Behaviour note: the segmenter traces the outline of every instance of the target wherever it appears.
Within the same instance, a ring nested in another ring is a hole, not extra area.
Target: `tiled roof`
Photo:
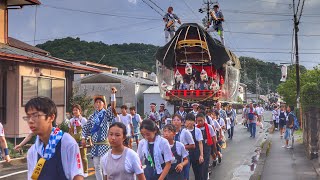
[[[99,73],[102,71],[100,70],[95,68],[82,65],[69,61],[68,61],[54,57],[48,55],[44,55],[37,53],[31,52],[5,44],[0,44],[0,61],[3,60],[14,61],[31,63],[45,65],[49,65],[54,66],[58,68],[64,69],[68,69],[81,72],[88,72]]]
[[[49,52],[41,49],[37,47],[33,46],[23,42],[11,37],[9,37],[8,40],[8,45],[14,47],[30,52],[31,52],[43,55],[49,55]]]
[[[101,76],[106,76],[115,79],[117,79],[133,83],[136,83],[148,85],[154,85],[158,84],[153,81],[146,79],[141,78],[131,77],[125,75],[121,75],[110,73],[101,73],[99,74],[95,74],[83,77],[81,80],[83,82],[88,83],[92,82],[95,83],[95,79],[97,78],[101,78]]]
[[[143,94],[160,94],[160,91],[159,86],[150,86],[148,89],[143,92]]]
[[[33,5],[39,5],[42,3],[38,0],[9,0],[8,3],[9,8],[11,6],[18,6]]]

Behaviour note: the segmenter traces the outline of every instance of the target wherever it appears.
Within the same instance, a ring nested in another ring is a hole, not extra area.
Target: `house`
[[[33,97],[38,96],[46,96],[52,98],[55,103],[56,103],[58,112],[57,121],[59,124],[65,117],[65,113],[68,100],[72,94],[72,86],[74,74],[81,73],[100,73],[101,71],[97,69],[61,59],[50,56],[49,52],[43,50],[25,43],[13,38],[8,37],[8,10],[15,9],[14,6],[37,5],[41,3],[36,0],[20,0],[18,1],[0,1],[0,120],[6,130],[6,136],[10,138],[16,138],[25,137],[30,131],[26,123],[22,118],[25,114],[24,107],[27,102]]]
[[[100,70],[103,72],[110,73],[114,72],[118,72],[118,68],[116,67],[114,67],[102,64],[96,63],[89,61],[78,61],[80,62],[76,62],[78,63],[82,65],[83,65],[99,69]],[[75,74],[74,79],[75,81],[79,80],[83,77],[88,75],[90,74]]]
[[[159,110],[159,107],[161,103],[165,104],[165,107],[170,113],[172,116],[174,113],[174,105],[173,105],[162,99],[160,95],[160,91],[159,86],[150,86],[148,89],[143,92],[144,96],[144,99],[148,101],[144,101],[144,114],[150,111],[150,103],[152,102],[157,104],[157,110]]]
[[[89,75],[82,78],[74,83],[75,90],[79,95],[84,93],[88,96],[92,97],[97,94],[106,96],[108,102],[110,102],[111,87],[116,87],[118,91],[117,91],[116,95],[117,107],[117,111],[120,112],[120,106],[125,104],[129,107],[132,106],[136,106],[137,110],[140,114],[144,112],[144,102],[150,100],[144,99],[143,92],[151,86],[157,85],[154,81],[148,79],[138,78],[131,76],[123,75],[122,71],[121,74],[109,73],[104,73]]]

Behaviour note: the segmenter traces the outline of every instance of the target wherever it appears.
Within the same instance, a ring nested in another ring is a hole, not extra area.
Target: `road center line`
[[[9,174],[2,176],[0,176],[0,180],[1,179],[12,176],[23,173],[27,172],[29,170],[22,170],[24,171],[20,171]]]

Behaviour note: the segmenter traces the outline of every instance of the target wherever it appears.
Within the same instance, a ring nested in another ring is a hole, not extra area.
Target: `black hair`
[[[132,106],[128,109],[136,111],[136,107],[134,106]]]
[[[46,113],[46,119],[50,116],[55,115],[54,121],[52,122],[52,126],[55,127],[56,127],[57,109],[56,105],[55,104],[50,98],[46,97],[38,96],[40,97],[35,97],[31,99],[26,103],[25,108],[25,113],[26,113],[31,109],[35,109],[35,110],[43,112],[45,115]]]
[[[188,113],[185,118],[185,120],[188,120],[195,121],[195,117],[194,114],[190,113]]]
[[[119,108],[127,110],[129,108],[125,105],[123,105]]]
[[[156,135],[161,135],[159,128],[157,126],[154,121],[150,120],[143,120],[140,127],[140,131],[143,129],[145,129],[149,131],[153,131],[152,132],[156,131]]]
[[[290,107],[289,105],[290,111],[294,111],[294,106],[290,105]]]
[[[125,138],[127,134],[127,130],[125,125],[121,122],[116,122],[112,124],[109,128],[110,130],[112,127],[116,127],[114,126],[121,128],[123,131],[123,135]]]
[[[214,112],[217,117],[221,116],[220,115],[219,111],[217,110],[214,111]]]
[[[163,128],[163,130],[168,129],[169,131],[176,132],[176,127],[172,124],[166,124]]]
[[[182,116],[178,114],[174,114],[172,117],[173,120],[176,116],[177,117],[182,121],[183,117]]]
[[[204,119],[206,119],[206,116],[202,113],[198,113],[196,116],[196,118],[200,117]]]
[[[212,7],[216,8],[219,8],[219,5],[215,5]]]
[[[105,105],[106,104],[105,100],[103,98],[97,97],[99,98],[95,98],[94,102],[96,102],[98,100],[102,101]]]

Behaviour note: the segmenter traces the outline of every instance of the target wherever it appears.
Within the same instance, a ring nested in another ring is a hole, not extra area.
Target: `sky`
[[[143,43],[163,46],[165,42],[163,29],[164,25],[160,14],[164,14],[169,6],[173,6],[175,15],[176,13],[183,23],[192,22],[201,23],[201,19],[206,15],[198,12],[199,8],[203,7],[203,0],[95,0],[91,1],[85,0],[40,0],[43,4],[37,7],[33,6],[21,8],[23,9],[9,11],[9,36],[33,45],[41,43],[58,38],[70,37],[78,37],[82,40],[89,41],[99,41],[109,44],[136,43]],[[292,0],[219,0],[220,9],[225,17],[224,25],[226,46],[239,56],[247,56],[256,58],[270,62],[291,64],[293,24],[293,17]],[[300,22],[299,29],[299,43],[300,63],[310,69],[320,63],[320,11],[320,0],[305,0],[303,11]],[[303,0],[301,0],[299,8],[301,8]],[[147,3],[155,9],[150,8],[146,3]],[[295,0],[297,5],[299,0]],[[218,38],[215,34],[211,35]]]

